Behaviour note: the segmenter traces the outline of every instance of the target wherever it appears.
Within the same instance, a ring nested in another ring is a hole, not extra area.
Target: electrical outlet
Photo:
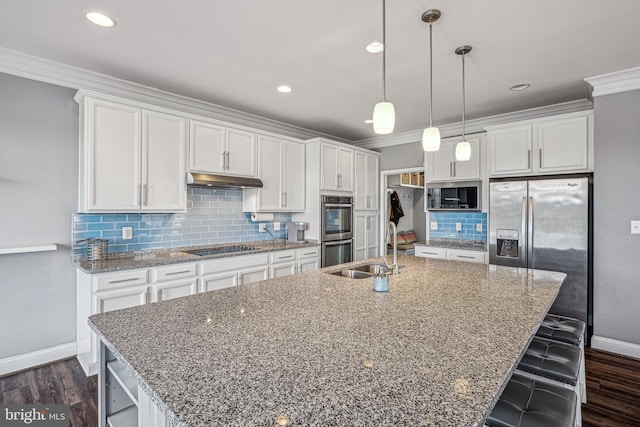
[[[630,224],[631,224],[631,234],[640,234],[640,220],[632,220]]]
[[[457,232],[461,232],[462,230],[462,223],[460,222],[456,222],[456,230]]]
[[[132,231],[132,227],[122,227],[122,239],[124,240],[128,240],[132,239],[133,235]]]
[[[476,231],[481,233],[483,231],[483,227],[482,223],[477,223],[476,226]]]
[[[281,227],[281,223],[279,222],[275,222],[273,223],[274,225],[274,231],[279,231]]]
[[[266,224],[264,223],[259,223],[259,232],[265,232],[266,230]]]
[[[438,230],[438,223],[436,221],[432,221],[431,223],[430,221],[430,230]]]

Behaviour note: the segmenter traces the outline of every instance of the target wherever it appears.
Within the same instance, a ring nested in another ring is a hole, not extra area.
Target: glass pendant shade
[[[470,160],[471,156],[471,146],[469,142],[464,140],[457,143],[455,150],[455,155],[456,161],[466,161]]]
[[[395,125],[395,110],[394,106],[391,102],[383,101],[376,104],[373,113],[373,124],[374,132],[378,134],[388,134],[392,133]]]
[[[422,145],[424,151],[439,151],[441,139],[439,129],[436,127],[429,127],[424,129],[422,139]]]

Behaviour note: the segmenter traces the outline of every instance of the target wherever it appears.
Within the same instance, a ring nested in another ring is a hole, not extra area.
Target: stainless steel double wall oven
[[[321,198],[321,229],[322,251],[322,267],[351,262],[353,258],[353,197],[323,195]]]

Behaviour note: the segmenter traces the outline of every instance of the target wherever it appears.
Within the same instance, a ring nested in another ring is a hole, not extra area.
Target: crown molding
[[[465,122],[465,134],[481,133],[485,131],[485,127],[551,116],[588,110],[592,109],[593,105],[592,101],[585,99],[573,101],[502,114],[469,120]],[[412,143],[421,142],[423,129],[396,134],[385,137],[379,137],[357,141],[352,143],[356,146],[369,149],[375,149]],[[457,122],[438,126],[442,138],[458,136],[462,135],[462,122]]]
[[[304,140],[317,137],[324,137],[343,142],[349,142],[344,139],[288,124],[215,104],[206,102],[91,71],[0,47],[0,72],[42,82],[79,90],[80,89],[116,96],[161,107],[210,118],[248,127]]]
[[[614,72],[586,78],[584,80],[590,84],[593,88],[592,97],[612,94],[640,89],[640,67],[633,68]]]

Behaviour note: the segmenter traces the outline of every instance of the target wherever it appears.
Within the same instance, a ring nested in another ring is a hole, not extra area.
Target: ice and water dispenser
[[[519,231],[510,229],[496,229],[496,255],[500,257],[518,258],[519,256],[518,250],[519,244]]]

